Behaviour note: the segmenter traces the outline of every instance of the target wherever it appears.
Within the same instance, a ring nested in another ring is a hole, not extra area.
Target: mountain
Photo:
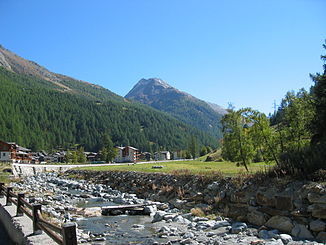
[[[132,101],[136,101],[150,106],[156,109],[167,113],[179,120],[180,120],[198,129],[206,132],[215,137],[221,138],[220,121],[223,114],[225,114],[225,110],[217,105],[203,101],[187,93],[178,90],[162,80],[158,78],[152,78],[148,79],[141,79],[129,92],[125,97],[126,98]]]
[[[101,139],[104,133],[108,133],[116,145],[132,145],[144,151],[155,151],[159,149],[175,150],[186,149],[192,134],[197,138],[200,145],[210,145],[214,147],[217,143],[214,138],[202,131],[196,129],[166,114],[144,105],[133,103],[100,86],[78,80],[52,72],[34,62],[22,58],[0,46],[0,140],[13,141],[34,150],[44,149],[49,150],[60,147],[66,147],[77,144],[84,146],[86,151],[97,151],[101,146]]]

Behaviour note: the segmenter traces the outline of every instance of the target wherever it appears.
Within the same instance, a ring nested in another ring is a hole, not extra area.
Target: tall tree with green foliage
[[[232,161],[236,162],[240,165],[244,166],[248,172],[248,166],[254,157],[255,155],[254,147],[252,139],[250,133],[250,128],[248,124],[250,121],[245,117],[241,116],[242,110],[236,111],[230,108],[227,114],[223,116],[222,121],[223,140],[222,153],[223,158]]]
[[[195,136],[192,135],[190,140],[188,150],[194,160],[197,156],[198,151],[198,147],[197,138],[196,140]]]
[[[321,58],[324,63],[323,66],[323,72],[314,74],[314,75],[310,74],[311,77],[315,83],[315,84],[312,89],[312,93],[314,97],[314,101],[315,117],[312,122],[313,136],[312,140],[312,144],[315,145],[320,144],[322,141],[325,145],[326,143],[326,55],[321,55]],[[326,51],[326,41],[325,39],[325,44],[323,44],[323,47]]]
[[[85,154],[84,152],[84,148],[82,147],[80,147],[78,148],[76,154],[77,152],[77,159],[78,163],[85,163],[87,159]]]
[[[105,134],[103,137],[103,146],[100,152],[101,156],[101,160],[106,162],[110,162],[114,160],[117,155],[118,152],[116,148],[115,148],[111,138],[108,134]]]

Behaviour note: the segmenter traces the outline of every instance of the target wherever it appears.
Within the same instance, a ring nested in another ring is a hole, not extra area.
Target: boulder
[[[154,214],[153,218],[152,223],[158,222],[163,220],[165,215],[168,214],[164,211],[158,211]]]
[[[83,216],[86,217],[97,217],[102,215],[102,211],[101,207],[94,207],[90,208],[86,208],[85,207]]]
[[[291,236],[287,234],[280,234],[280,238],[284,244],[287,244],[293,240]]]
[[[311,233],[306,227],[305,225],[300,224],[296,224],[292,230],[291,233],[294,237],[297,237],[303,239],[313,239],[313,235]]]
[[[238,203],[248,203],[248,202],[250,198],[246,192],[243,192],[240,191],[232,193],[230,198],[231,202]]]
[[[312,203],[326,204],[326,195],[322,195],[317,193],[311,192],[312,193],[308,193],[307,198],[311,204]]]
[[[319,232],[316,238],[317,241],[324,243],[326,243],[326,232],[322,231],[324,232]]]
[[[308,207],[309,209],[312,208],[312,216],[317,218],[326,219],[326,204],[314,204]],[[314,207],[311,207],[312,206]]]
[[[256,200],[258,204],[264,206],[275,207],[276,203],[275,196],[274,198],[274,193],[271,193],[261,192],[260,191],[256,193]]]
[[[280,210],[289,210],[289,211],[293,209],[293,201],[292,196],[277,196],[275,197],[276,203],[276,208]]]
[[[247,215],[247,219],[249,223],[259,226],[261,226],[265,224],[267,220],[267,218],[265,214],[261,212],[255,210],[253,211],[248,213]]]
[[[315,221],[311,221],[309,225],[310,229],[311,230],[316,232],[325,231],[326,223],[324,221],[320,220],[313,220]]]
[[[266,222],[265,226],[280,230],[281,231],[288,232],[289,234],[292,230],[294,226],[291,219],[287,217],[283,216],[273,216]]]
[[[232,225],[230,232],[233,234],[237,234],[241,232],[246,230],[247,228],[247,224],[242,222],[237,222],[233,224]]]

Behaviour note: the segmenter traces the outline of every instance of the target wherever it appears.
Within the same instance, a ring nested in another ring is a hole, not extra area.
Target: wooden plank
[[[133,204],[129,205],[122,205],[110,206],[106,206],[102,207],[102,211],[104,209],[110,210],[119,209],[126,209],[139,208],[147,206],[150,206],[147,204]]]

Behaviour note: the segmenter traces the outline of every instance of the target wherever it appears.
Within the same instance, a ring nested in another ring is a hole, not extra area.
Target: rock
[[[274,197],[274,195],[272,191],[268,193],[262,192],[260,191],[256,193],[256,200],[259,205],[266,206],[275,207],[276,201]]]
[[[169,233],[171,231],[169,227],[165,226],[161,227],[159,230],[159,232],[164,233]]]
[[[293,208],[293,200],[291,196],[277,196],[275,197],[276,203],[276,208],[280,210],[287,210],[291,211]]]
[[[278,240],[274,240],[266,242],[265,245],[284,245],[281,239],[276,239]]]
[[[253,211],[248,213],[247,215],[247,219],[249,223],[259,226],[261,226],[265,224],[267,220],[267,218],[265,214],[261,212],[255,210]]]
[[[326,223],[321,220],[313,220],[315,221],[311,221],[309,225],[310,229],[311,230],[316,232],[325,231]]]
[[[247,203],[249,201],[250,197],[249,198],[246,192],[237,191],[239,192],[232,193],[230,198],[231,202],[238,203]]]
[[[198,243],[198,242],[193,240],[189,238],[186,239],[182,240],[181,239],[180,244],[184,245],[183,244],[197,245]]]
[[[322,195],[315,193],[308,193],[307,198],[311,204],[312,203],[326,204],[326,195]]]
[[[270,238],[279,239],[279,237],[278,230],[274,230],[276,229],[268,231],[268,234]]]
[[[155,213],[157,210],[157,206],[155,205],[151,205],[153,206],[146,206],[144,207],[144,211],[143,211],[145,215],[149,215]]]
[[[282,243],[287,244],[292,241],[292,237],[290,235],[286,234],[280,234],[280,239],[284,242]]]
[[[317,218],[326,219],[326,204],[313,204],[308,207],[308,211],[311,210],[312,210],[312,216]]]
[[[258,237],[262,239],[269,239],[270,237],[267,230],[260,230],[258,234]]]
[[[232,225],[227,221],[216,221],[213,227],[211,228],[213,229],[217,229],[221,227],[226,227]]]
[[[133,223],[132,228],[137,229],[144,229],[144,225],[138,224],[134,224]]]
[[[188,232],[184,234],[183,237],[184,239],[193,238],[195,237],[194,233],[190,232]]]
[[[230,232],[233,234],[238,234],[238,233],[246,230],[247,228],[247,227],[246,223],[241,222],[237,222],[233,224],[232,224]]]
[[[101,207],[94,207],[90,208],[85,208],[84,211],[84,217],[97,217],[102,215],[102,212]]]
[[[294,227],[291,219],[287,217],[283,216],[273,216],[267,221],[265,225],[268,227],[269,227],[290,233]]]
[[[291,233],[294,237],[297,237],[303,239],[312,239],[313,237],[313,236],[309,230],[307,229],[305,225],[300,224],[296,224],[292,230]]]
[[[326,243],[326,232],[322,231],[323,232],[319,232],[316,238],[317,241],[321,242]]]
[[[215,181],[215,182],[212,183],[207,186],[207,189],[211,191],[218,191],[219,189],[219,183]]]
[[[185,224],[189,224],[192,222],[189,220],[184,218],[180,215],[178,215],[172,219],[174,220],[172,221]]]
[[[153,223],[157,222],[162,221],[164,217],[167,213],[164,211],[157,211],[154,215],[152,222]]]

